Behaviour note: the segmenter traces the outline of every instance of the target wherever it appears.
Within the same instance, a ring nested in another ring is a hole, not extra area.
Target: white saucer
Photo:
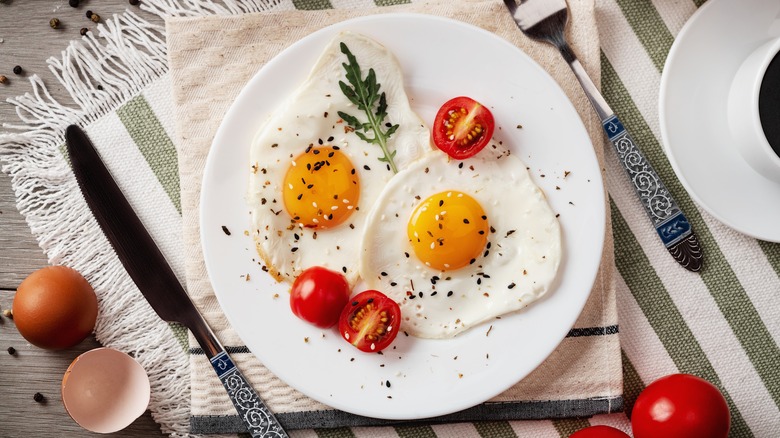
[[[737,231],[762,240],[780,242],[780,184],[764,177],[750,167],[735,148],[732,134],[728,127],[726,106],[731,81],[740,65],[754,49],[770,39],[780,36],[780,0],[709,0],[686,23],[672,46],[663,71],[660,88],[659,111],[661,135],[667,155],[679,179],[695,201],[716,218]]]

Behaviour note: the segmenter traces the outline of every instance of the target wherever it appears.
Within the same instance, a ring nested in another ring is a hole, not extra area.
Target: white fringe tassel
[[[87,125],[116,109],[168,71],[164,27],[149,23],[129,10],[98,26],[99,37],[89,33],[80,40],[72,41],[59,57],[46,61],[54,75],[70,94],[75,106],[69,106],[54,100],[38,75],[30,77],[32,91],[7,101],[15,106],[21,123],[3,123],[8,133],[0,135],[0,161],[3,171],[10,175],[18,207],[51,264],[69,266],[81,272],[90,282],[98,294],[100,311],[95,333],[100,344],[130,353],[146,369],[152,383],[152,398],[149,408],[155,421],[160,424],[162,432],[174,437],[189,436],[190,401],[189,358],[167,325],[153,312],[123,268],[80,195],[75,179],[60,149],[64,142],[64,130],[70,124]],[[279,0],[223,0],[221,5],[209,0],[144,0],[142,8],[162,17],[180,17],[267,11],[279,5]]]

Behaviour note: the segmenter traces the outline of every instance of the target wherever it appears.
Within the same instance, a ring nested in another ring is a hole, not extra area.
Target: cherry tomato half
[[[461,96],[449,100],[441,107],[436,115],[432,132],[434,144],[451,157],[460,160],[473,156],[485,147],[492,138],[495,124],[493,116],[489,109],[469,97]]]
[[[572,434],[569,438],[630,438],[630,436],[618,429],[609,426],[601,425],[593,426],[582,429]]]
[[[290,306],[293,313],[301,319],[321,328],[328,328],[337,323],[342,310],[348,302],[350,291],[349,285],[342,274],[318,266],[305,269],[296,279],[292,287],[290,298]]]
[[[390,345],[397,335],[400,323],[400,309],[397,303],[380,292],[375,290],[366,290],[352,298],[344,308],[339,319],[339,330],[343,338],[360,350],[366,352],[378,352]]]
[[[662,437],[667,438],[727,438],[730,427],[730,413],[725,399],[718,389],[707,381],[696,376],[685,374],[673,374],[661,378],[648,385],[639,395],[633,407],[631,421],[634,438]]]

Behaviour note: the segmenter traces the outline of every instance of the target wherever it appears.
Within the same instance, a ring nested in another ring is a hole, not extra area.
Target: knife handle
[[[287,438],[288,436],[274,416],[230,358],[223,347],[216,355],[210,358],[210,362],[224,386],[230,399],[248,430],[249,434],[253,437],[282,438]]]
[[[619,161],[626,172],[647,214],[651,220],[662,242],[678,262],[688,269],[695,272],[701,270],[702,252],[697,239],[687,219],[657,174],[616,115],[612,114],[602,121],[603,128],[614,148]]]

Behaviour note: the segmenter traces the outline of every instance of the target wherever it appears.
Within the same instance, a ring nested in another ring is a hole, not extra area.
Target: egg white
[[[440,151],[433,152],[399,173],[385,188],[369,215],[362,239],[360,273],[370,288],[382,291],[400,304],[402,315],[402,329],[411,335],[426,338],[448,338],[489,319],[523,308],[542,297],[551,287],[561,260],[561,236],[559,223],[541,190],[534,184],[524,163],[506,150],[489,147],[473,157],[463,161],[452,160]],[[459,191],[470,195],[480,203],[491,225],[485,252],[472,264],[457,270],[440,271],[427,266],[415,256],[407,234],[407,223],[416,206],[431,195],[448,191]]]
[[[374,202],[393,175],[387,164],[379,161],[382,154],[378,145],[368,143],[349,130],[336,113],[341,110],[364,121],[366,115],[347,99],[339,87],[339,81],[347,82],[342,64],[348,61],[338,45],[343,41],[355,56],[365,76],[370,68],[374,70],[388,103],[386,122],[399,125],[398,130],[388,139],[388,149],[396,151],[395,163],[401,169],[431,149],[429,132],[423,121],[411,110],[404,88],[402,71],[394,56],[385,47],[365,36],[343,31],[330,41],[313,67],[306,81],[289,96],[261,127],[252,144],[249,164],[251,168],[247,201],[250,209],[253,235],[257,250],[270,274],[278,280],[293,281],[302,270],[317,265],[344,273],[351,285],[358,279],[359,239],[363,232],[365,219]],[[283,179],[293,159],[311,145],[316,147],[322,144],[337,146],[348,156],[358,173],[360,188],[359,202],[349,219],[337,227],[321,230],[292,226],[290,217],[285,209],[282,194]]]

